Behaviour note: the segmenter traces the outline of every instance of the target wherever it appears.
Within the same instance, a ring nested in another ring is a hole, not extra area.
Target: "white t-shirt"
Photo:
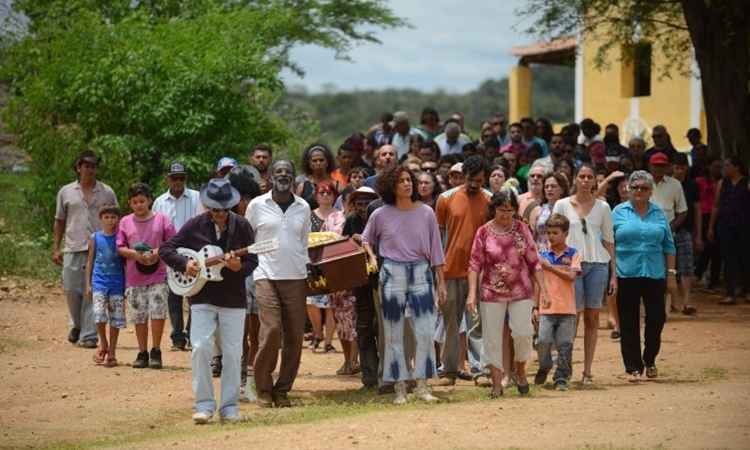
[[[674,178],[669,176],[664,176],[660,182],[654,184],[651,200],[662,209],[667,219],[670,224],[674,219],[676,214],[680,214],[686,212],[688,208],[681,182]]]
[[[563,215],[571,222],[566,243],[577,250],[581,255],[582,262],[595,263],[607,263],[611,260],[609,253],[604,246],[602,241],[613,243],[614,239],[611,210],[608,204],[604,201],[597,199],[588,215],[584,217],[586,225],[586,232],[585,234],[582,220],[571,203],[571,197],[567,197],[556,202],[552,212]]]

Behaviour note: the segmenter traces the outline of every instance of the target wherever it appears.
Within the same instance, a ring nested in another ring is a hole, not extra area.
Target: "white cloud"
[[[413,28],[380,32],[381,45],[369,44],[356,47],[349,53],[352,62],[336,60],[332,51],[315,46],[304,46],[293,50],[292,57],[307,73],[302,79],[291,73],[285,73],[285,80],[289,86],[301,85],[312,91],[318,91],[325,85],[334,84],[338,90],[367,89],[380,89],[390,87],[409,88],[430,91],[441,88],[448,91],[463,92],[473,89],[486,79],[506,77],[516,60],[510,53],[510,47],[533,41],[533,37],[512,29],[521,19],[513,12],[524,0],[506,0],[502,1],[472,0],[457,3],[444,0],[390,0],[391,8],[411,23]]]

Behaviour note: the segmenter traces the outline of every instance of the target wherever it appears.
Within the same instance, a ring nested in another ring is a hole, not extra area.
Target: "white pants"
[[[482,367],[493,366],[498,369],[502,369],[503,352],[503,335],[505,323],[506,311],[509,317],[508,321],[514,343],[515,361],[524,362],[530,358],[532,349],[534,329],[532,323],[532,312],[534,304],[533,300],[527,299],[505,303],[480,302],[480,310],[482,321],[482,337],[483,347],[481,357]]]

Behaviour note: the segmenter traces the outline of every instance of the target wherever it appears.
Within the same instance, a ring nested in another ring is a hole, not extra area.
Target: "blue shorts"
[[[593,263],[581,262],[581,274],[576,279],[575,283],[576,305],[577,311],[580,312],[586,309],[601,309],[606,291],[608,286],[609,270],[609,263]]]

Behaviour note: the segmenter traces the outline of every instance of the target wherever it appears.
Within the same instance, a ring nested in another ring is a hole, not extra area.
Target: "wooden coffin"
[[[324,281],[318,280],[308,280],[308,295],[316,295],[352,289],[368,283],[366,251],[350,238],[342,237],[342,238],[313,247],[307,248],[312,265],[317,267],[322,274]]]

